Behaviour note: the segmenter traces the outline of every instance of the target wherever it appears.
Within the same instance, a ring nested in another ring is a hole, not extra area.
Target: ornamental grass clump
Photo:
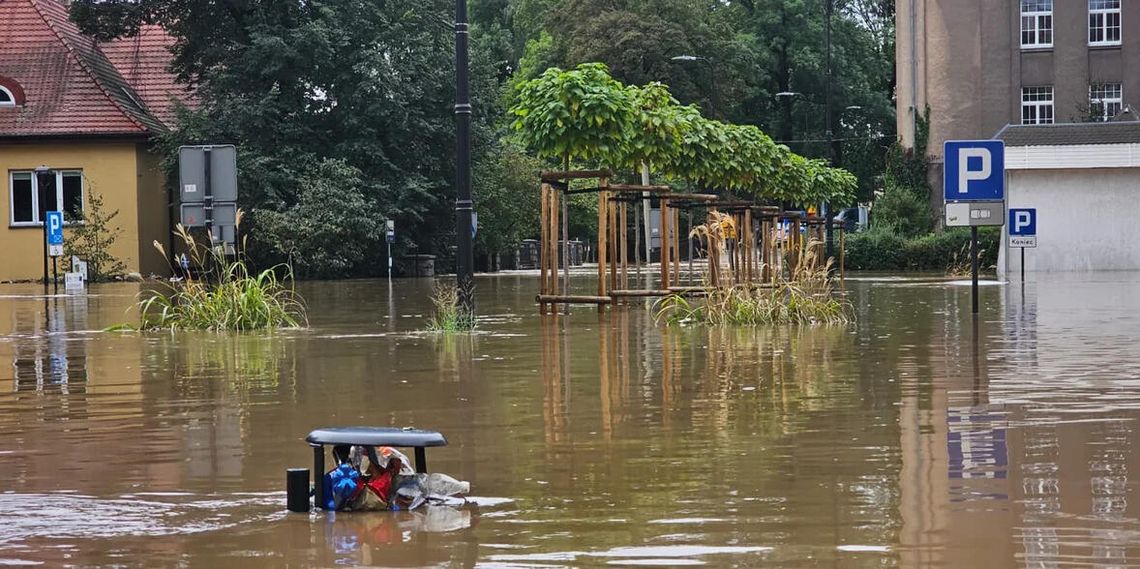
[[[670,295],[659,300],[655,306],[655,320],[671,324],[693,324],[749,326],[772,325],[844,325],[851,321],[853,311],[849,302],[834,289],[830,260],[824,262],[820,253],[822,242],[812,239],[800,249],[798,266],[788,275],[778,275],[772,284],[742,283],[708,287],[706,297],[690,299],[680,295]],[[698,233],[709,236],[708,245],[713,255],[720,246],[716,241],[723,232],[723,219],[709,219],[716,227]],[[715,273],[718,267],[710,269]]]
[[[435,287],[430,299],[433,305],[433,315],[427,320],[427,330],[431,332],[448,333],[470,332],[476,328],[476,319],[460,307],[459,298],[459,290],[456,285],[449,283],[439,283]]]
[[[256,273],[250,271],[248,261],[240,249],[231,257],[226,255],[221,245],[199,243],[188,229],[179,224],[175,232],[185,245],[188,264],[203,271],[196,275],[189,271],[172,270],[176,273],[183,272],[182,277],[166,285],[167,290],[149,291],[139,302],[141,330],[177,330],[240,331],[300,327],[307,323],[303,301],[292,287],[293,275],[289,265],[278,265]],[[170,259],[161,243],[155,241],[154,246],[165,258]]]

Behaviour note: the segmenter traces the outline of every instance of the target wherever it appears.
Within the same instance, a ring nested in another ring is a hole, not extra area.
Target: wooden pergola
[[[777,270],[783,271],[785,257],[792,275],[799,263],[804,237],[800,230],[805,224],[809,233],[823,240],[825,219],[744,200],[725,200],[715,194],[679,193],[664,185],[613,184],[608,181],[614,174],[608,170],[585,171],[543,172],[540,176],[541,184],[540,285],[537,297],[540,313],[554,313],[557,305],[592,304],[602,308],[630,298],[658,297],[676,294],[699,296],[707,294],[709,288],[723,286],[722,259],[718,252],[710,250],[706,260],[709,285],[681,284],[680,251],[680,211],[687,210],[692,228],[692,209],[702,208],[713,214],[731,215],[737,230],[727,244],[727,256],[733,284],[770,287],[776,280]],[[596,294],[573,294],[570,289],[568,242],[567,197],[583,193],[598,193],[597,281]],[[654,289],[629,289],[629,240],[628,231],[630,207],[647,196],[659,201],[661,215],[661,243],[659,288]],[[597,180],[597,186],[571,189],[570,180]],[[841,224],[840,229],[839,264],[842,277],[844,237]],[[779,228],[785,223],[790,227],[786,239],[780,239]],[[692,248],[690,239],[689,274],[694,275]],[[563,271],[560,280],[558,272],[561,258]],[[781,256],[781,243],[786,249]]]

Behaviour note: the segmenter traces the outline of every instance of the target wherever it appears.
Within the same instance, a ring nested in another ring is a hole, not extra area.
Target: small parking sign
[[[58,257],[63,255],[63,246],[64,242],[63,227],[64,219],[61,211],[48,211],[46,214],[47,238],[47,243],[49,247],[49,255],[53,257]]]
[[[1034,248],[1037,246],[1036,225],[1036,208],[1011,208],[1009,211],[1008,229],[1009,233],[1009,246],[1013,248]]]

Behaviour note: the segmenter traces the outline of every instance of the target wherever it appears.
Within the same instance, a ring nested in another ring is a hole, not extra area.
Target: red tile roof
[[[138,35],[100,44],[100,48],[125,80],[134,90],[151,115],[168,125],[174,122],[174,110],[177,102],[188,103],[191,97],[185,85],[177,83],[175,75],[168,70],[171,60],[170,49],[175,40],[158,25],[148,25],[142,27]]]
[[[172,114],[171,96],[186,98],[185,90],[175,85],[173,76],[166,68],[171,56],[167,48],[172,41],[160,30],[149,28],[138,38],[100,44],[82,34],[68,19],[67,7],[57,0],[0,0],[0,77],[19,83],[24,93],[25,104],[16,108],[0,107],[0,137],[75,135],[143,135],[163,131]]]

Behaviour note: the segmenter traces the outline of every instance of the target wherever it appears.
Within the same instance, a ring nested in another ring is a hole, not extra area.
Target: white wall
[[[1063,170],[1055,169],[1008,170],[1008,208],[1037,208],[1038,248],[1026,250],[1026,272],[1052,272],[1108,270],[1140,270],[1140,182],[1140,168],[1088,168]],[[1020,252],[1006,246],[1005,228],[997,267],[1005,278],[1017,279],[1020,271]]]

